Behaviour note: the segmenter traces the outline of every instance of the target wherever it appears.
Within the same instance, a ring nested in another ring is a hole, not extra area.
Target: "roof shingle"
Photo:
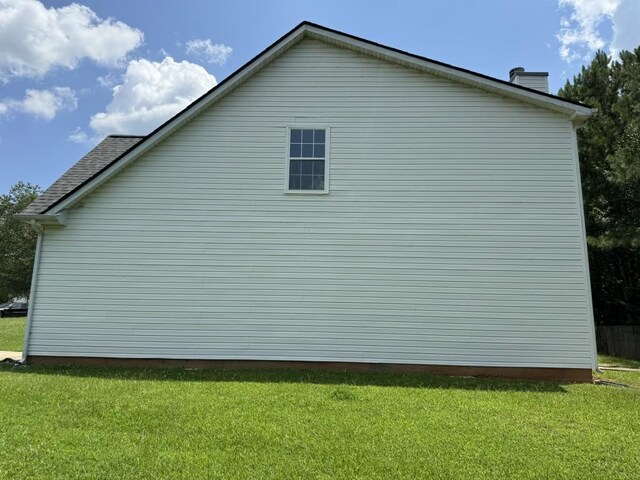
[[[145,138],[141,136],[112,135],[107,137],[68,170],[54,183],[23,211],[20,215],[42,214],[63,197],[90,178],[103,168],[119,157],[125,152]]]

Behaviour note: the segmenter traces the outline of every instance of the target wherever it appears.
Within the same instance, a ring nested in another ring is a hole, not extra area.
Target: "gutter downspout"
[[[42,226],[37,224],[32,220],[31,225],[35,228],[38,233],[32,278],[29,299],[29,305],[27,317],[27,321],[22,354],[22,363],[26,363],[28,352],[29,340],[35,304],[37,281],[37,276],[38,276],[44,230]]]

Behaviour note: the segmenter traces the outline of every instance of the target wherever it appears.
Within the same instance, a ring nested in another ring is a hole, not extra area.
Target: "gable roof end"
[[[588,106],[545,93],[434,60],[416,55],[309,22],[302,22],[213,88],[145,137],[110,136],[76,164],[18,216],[29,220],[42,215],[56,215],[80,200],[148,150],[231,91],[304,38],[311,38],[352,50],[418,70],[564,114],[572,121],[579,123],[587,119],[592,112]]]

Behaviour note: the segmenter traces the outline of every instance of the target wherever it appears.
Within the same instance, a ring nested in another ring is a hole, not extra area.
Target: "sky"
[[[197,1],[141,0],[77,1],[0,0],[0,195],[20,180],[47,187],[109,133],[146,134],[225,78],[302,21],[306,20],[406,51],[506,80],[510,69],[519,65],[530,71],[549,71],[550,92],[555,93],[587,63],[599,48],[615,57],[620,51],[633,49],[640,45],[640,0],[449,0],[445,1],[341,0],[279,0]]]

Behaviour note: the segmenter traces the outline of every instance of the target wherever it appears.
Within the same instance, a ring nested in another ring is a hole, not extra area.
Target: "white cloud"
[[[141,31],[114,19],[101,19],[88,7],[74,3],[60,8],[47,8],[38,0],[0,0],[0,81],[6,81],[11,77],[41,77],[53,68],[60,67],[73,69],[81,59],[88,58],[101,65],[112,66],[123,60],[127,54],[142,43],[143,35]]]
[[[177,62],[166,56],[162,62],[153,62],[143,59],[130,61],[121,84],[113,88],[113,97],[105,111],[91,117],[90,126],[97,134],[102,136],[114,133],[137,134],[146,134],[183,109],[194,100],[216,85],[216,79],[201,66],[185,61]]]
[[[117,84],[117,79],[115,75],[111,72],[107,74],[102,76],[98,76],[97,81],[98,85],[105,88],[110,88]]]
[[[7,113],[11,111],[19,112],[32,115],[47,120],[52,120],[61,110],[75,110],[77,107],[77,98],[75,92],[71,89],[67,87],[54,87],[48,90],[27,89],[23,100],[7,99],[0,103],[0,113]]]
[[[616,11],[613,16],[613,37],[610,46],[611,53],[615,57],[623,50],[633,50],[640,45],[640,1],[635,0],[623,0]]]
[[[78,127],[68,136],[68,140],[74,143],[80,143],[78,144],[86,143],[90,140],[89,139],[88,135],[80,128],[82,127]]]
[[[24,98],[21,103],[21,110],[26,113],[31,114],[49,120],[53,119],[59,110],[74,110],[77,106],[77,98],[74,91],[67,87],[56,87],[51,90],[40,90],[28,89]]]
[[[215,44],[209,39],[195,39],[187,42],[186,45],[186,52],[213,64],[223,65],[231,54],[233,50],[231,47],[223,44]]]
[[[559,0],[559,7],[569,9],[570,14],[561,18],[560,30],[557,37],[560,42],[560,48],[559,52],[562,59],[570,63],[576,60],[588,61],[597,49],[608,49],[609,53],[615,56],[623,49],[632,49],[640,44],[640,29],[637,22],[640,17],[640,2],[636,0]],[[609,24],[612,32],[611,39],[606,40],[601,32],[602,26]]]
[[[560,55],[563,60],[570,62],[579,59],[588,60],[593,52],[604,47],[605,43],[598,30],[598,26],[605,20],[610,20],[618,7],[620,0],[559,0],[559,7],[568,7],[571,11],[570,17],[561,17],[561,27],[558,37],[560,44]]]

